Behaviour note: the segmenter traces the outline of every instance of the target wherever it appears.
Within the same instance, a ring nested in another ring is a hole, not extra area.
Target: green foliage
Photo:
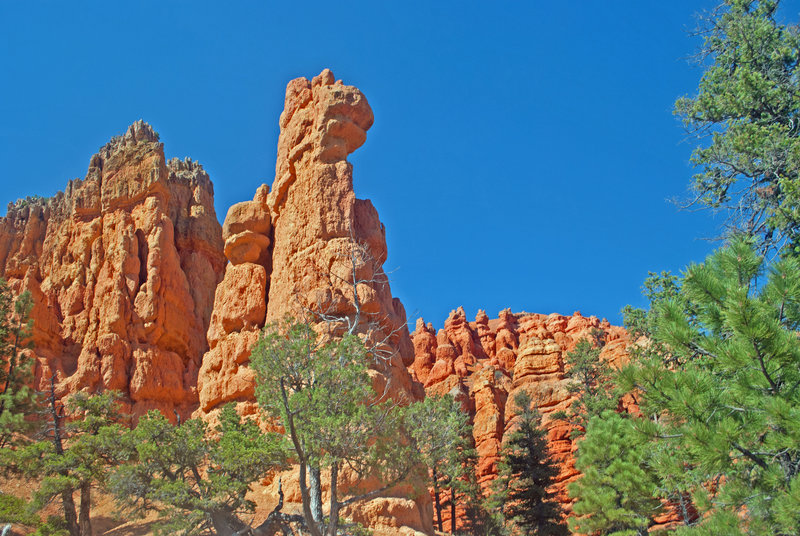
[[[0,493],[0,524],[7,523],[15,523],[30,526],[37,526],[40,522],[39,517],[29,511],[27,502],[23,499],[11,495]]]
[[[318,343],[316,334],[310,325],[291,322],[278,326],[268,326],[252,353],[251,364],[257,375],[256,395],[260,405],[268,414],[279,419],[287,431],[290,427],[302,445],[296,453],[312,465],[318,464],[325,469],[345,462],[362,477],[371,473],[391,473],[398,467],[386,463],[389,449],[397,448],[400,424],[390,402],[377,400],[368,371],[368,358],[366,350],[358,337],[352,335],[325,343]],[[401,456],[397,450],[390,456]],[[392,478],[387,474],[382,478]]]
[[[569,486],[570,495],[577,500],[573,510],[575,517],[570,519],[570,529],[581,534],[600,534],[612,536],[645,536],[653,516],[659,512],[661,504],[655,496],[657,485],[656,475],[648,465],[649,448],[647,437],[637,431],[631,418],[611,411],[607,411],[598,416],[594,416],[589,420],[585,436],[580,442],[576,458],[576,467],[582,474],[579,480]]]
[[[452,509],[453,505],[442,505],[446,501],[454,501],[459,510],[463,509],[464,515],[460,520],[461,530],[471,534],[492,534],[490,524],[491,516],[487,509],[475,473],[477,455],[472,445],[472,427],[469,423],[468,415],[461,409],[461,404],[448,394],[440,397],[428,396],[423,401],[409,405],[404,411],[404,421],[412,447],[420,462],[427,466],[430,479],[429,484],[434,490],[434,525],[441,530],[446,530],[441,524],[441,512],[445,507]]]
[[[69,531],[66,522],[62,516],[52,515],[48,517],[47,521],[39,526],[32,536],[69,536]]]
[[[567,528],[563,521],[561,507],[555,496],[549,491],[559,471],[558,467],[549,455],[545,432],[541,427],[541,415],[534,409],[529,395],[523,391],[516,395],[514,402],[519,412],[517,427],[510,435],[502,451],[498,477],[494,485],[494,495],[491,499],[496,510],[502,513],[506,521],[518,533],[546,536],[560,536],[568,534]]]
[[[292,442],[294,454],[299,464],[299,477],[305,520],[313,536],[337,534],[339,509],[357,501],[372,498],[421,468],[435,466],[455,478],[460,470],[451,451],[460,447],[467,420],[452,399],[428,399],[421,403],[404,406],[374,391],[370,368],[379,358],[372,355],[357,336],[348,334],[339,339],[328,339],[318,336],[311,325],[287,319],[283,323],[266,326],[261,338],[251,354],[251,364],[257,375],[256,396],[260,406],[283,426]],[[330,474],[330,514],[327,521],[313,510],[312,495],[320,490],[320,482],[307,482],[307,473],[316,468],[328,469]],[[346,467],[360,479],[386,483],[378,489],[368,490],[348,487],[344,494],[338,486],[339,470]]]
[[[202,420],[194,419],[173,426],[159,411],[151,411],[140,420],[136,428],[123,433],[122,450],[131,462],[119,467],[112,475],[110,488],[120,505],[131,514],[142,514],[151,509],[159,510],[162,520],[158,528],[159,534],[202,535],[206,530],[233,531],[246,527],[238,516],[254,511],[254,504],[245,498],[251,483],[262,477],[269,471],[283,466],[285,462],[284,438],[280,434],[263,433],[254,422],[242,419],[231,404],[220,412],[218,425],[212,432]]]
[[[110,467],[120,462],[119,441],[122,429],[118,423],[117,407],[118,395],[112,392],[94,396],[80,393],[70,396],[65,406],[56,401],[53,388],[49,398],[50,420],[43,432],[49,439],[19,445],[1,451],[4,470],[39,480],[39,488],[34,493],[29,510],[40,510],[55,499],[60,498],[69,532],[74,536],[86,534],[89,529],[91,506],[91,488],[97,486],[104,486]],[[73,492],[81,491],[80,518],[76,510]]]
[[[25,351],[25,341],[30,335],[32,325],[29,316],[33,303],[29,292],[24,292],[15,300],[12,291],[4,280],[0,278],[0,448],[19,442],[25,432],[29,431],[32,423],[25,417],[31,414],[36,394],[30,386],[32,382],[32,361]]]
[[[566,376],[574,381],[568,385],[568,390],[576,395],[568,413],[558,412],[553,417],[568,420],[573,426],[573,436],[580,436],[584,431],[588,421],[592,416],[601,414],[605,410],[616,408],[618,401],[613,382],[613,371],[609,364],[599,359],[605,342],[603,337],[604,333],[600,330],[593,330],[588,338],[581,339],[572,351],[566,354],[565,361]]]
[[[675,105],[675,113],[682,118],[687,128],[702,140],[692,154],[692,161],[701,171],[694,176],[695,202],[715,209],[724,208],[730,212],[730,225],[742,232],[759,237],[761,246],[766,248],[787,243],[797,251],[800,244],[800,95],[798,88],[800,37],[796,25],[783,25],[777,21],[778,0],[725,0],[707,21],[701,32],[705,40],[699,57],[706,66],[696,96],[680,98]]]
[[[56,418],[46,432],[50,435],[50,439],[18,447],[8,458],[16,471],[32,478],[40,478],[40,487],[33,495],[32,508],[39,510],[58,497],[67,498],[69,504],[65,504],[66,516],[72,515],[77,522],[71,497],[75,491],[82,490],[81,518],[87,521],[90,510],[90,489],[94,486],[104,486],[110,467],[120,463],[119,439],[123,429],[118,423],[120,417],[117,411],[118,394],[113,392],[92,396],[80,392],[70,397],[65,407],[52,405]],[[65,417],[69,418],[67,425],[62,424]]]
[[[461,408],[460,404],[449,394],[440,397],[430,396],[418,403],[412,404],[405,410],[404,418],[409,438],[418,457],[428,468],[435,468],[438,474],[452,483],[467,476],[464,460],[473,453],[467,438],[471,437],[471,426],[468,420],[468,416]]]
[[[653,438],[651,463],[660,476],[660,495],[667,497],[691,497],[693,507],[700,511],[702,523],[696,524],[690,515],[682,534],[721,534],[782,535],[797,534],[800,527],[800,344],[796,333],[800,327],[800,262],[788,257],[767,266],[745,240],[737,240],[710,256],[704,264],[690,266],[683,276],[679,298],[656,305],[657,319],[651,336],[676,358],[670,362],[657,355],[646,356],[621,374],[626,386],[639,390],[642,412],[652,418],[640,420],[639,427]]]
[[[646,310],[626,305],[622,310],[624,327],[634,340],[640,337],[650,337],[654,328],[658,312],[651,307],[668,299],[677,299],[679,292],[678,277],[667,271],[663,271],[659,273],[649,272],[642,287],[643,293],[650,303],[651,308]]]
[[[683,308],[686,314],[690,315],[686,301],[680,296],[679,277],[665,270],[659,273],[650,272],[642,287],[643,293],[648,300],[650,307],[645,310],[627,305],[622,309],[623,323],[625,328],[636,343],[627,348],[633,362],[638,362],[649,359],[657,359],[669,365],[680,365],[677,361],[678,357],[672,354],[667,346],[653,336],[659,317],[659,305],[669,300],[673,301]]]

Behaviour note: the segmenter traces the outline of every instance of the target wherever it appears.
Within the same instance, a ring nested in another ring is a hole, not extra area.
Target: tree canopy
[[[520,533],[541,536],[564,536],[568,533],[560,503],[551,489],[559,472],[558,466],[549,453],[545,432],[541,425],[541,414],[533,407],[531,397],[526,392],[520,391],[513,400],[518,415],[515,428],[506,440],[501,453],[498,478],[494,485],[494,494],[493,503],[502,513],[509,527]]]
[[[242,516],[254,512],[255,504],[246,497],[252,483],[266,476],[269,472],[283,467],[286,462],[285,438],[281,434],[261,432],[257,424],[238,415],[233,405],[226,405],[219,414],[219,424],[212,429],[201,419],[191,419],[173,426],[159,411],[151,411],[141,419],[136,427],[122,435],[122,449],[129,462],[119,467],[111,477],[110,487],[124,509],[131,514],[142,514],[150,510],[158,510],[163,521],[159,525],[159,533],[185,535],[205,534],[210,530],[219,535],[232,535],[251,527]]]
[[[666,347],[674,360],[666,360],[657,353],[644,356],[621,374],[626,386],[639,392],[642,412],[650,418],[637,421],[638,428],[652,439],[652,465],[661,477],[661,495],[671,499],[678,493],[689,497],[701,516],[684,516],[686,534],[729,530],[732,525],[743,534],[786,535],[800,531],[800,451],[797,440],[800,435],[800,341],[797,334],[800,323],[800,263],[790,256],[768,264],[745,240],[738,240],[713,254],[702,264],[689,266],[680,282],[680,297],[655,305],[658,313],[652,337]]]
[[[800,34],[796,25],[782,24],[778,0],[726,0],[704,19],[699,32],[704,41],[697,57],[705,69],[696,95],[677,99],[674,112],[681,117],[690,133],[697,136],[700,142],[692,154],[692,161],[700,170],[694,177],[694,204],[728,211],[728,233],[740,232],[758,237],[761,251],[786,245],[795,252],[800,251],[800,129]]]
[[[434,464],[448,471],[447,452],[462,440],[465,418],[456,405],[431,398],[411,404],[406,400],[393,400],[374,390],[370,367],[381,356],[374,356],[357,335],[347,334],[338,339],[319,335],[311,324],[287,319],[282,323],[266,326],[262,337],[251,354],[251,363],[257,374],[256,396],[262,408],[285,428],[296,459],[305,520],[312,536],[336,535],[340,527],[339,515],[343,508],[354,503],[371,499],[419,472],[420,468]],[[310,478],[314,466],[329,472],[329,505],[327,517],[322,515],[322,505],[312,499],[320,496],[321,481]],[[355,482],[375,481],[383,483],[371,489],[360,488]],[[420,427],[420,419],[425,416],[433,420]]]
[[[30,335],[32,325],[29,316],[33,304],[30,292],[24,292],[16,299],[4,279],[0,279],[0,448],[21,441],[21,434],[31,429],[30,416],[33,412],[35,393],[31,386],[32,380],[32,361],[26,353],[26,340]]]

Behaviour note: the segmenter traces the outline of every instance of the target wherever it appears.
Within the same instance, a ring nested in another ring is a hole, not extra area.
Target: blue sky
[[[356,195],[372,200],[387,228],[393,293],[404,301],[412,323],[419,314],[440,327],[450,310],[462,304],[471,318],[482,307],[493,317],[500,310],[594,314],[618,324],[624,304],[644,305],[639,290],[648,270],[679,270],[692,261],[701,261],[714,246],[701,238],[717,235],[719,222],[706,213],[680,212],[667,200],[686,197],[693,171],[688,161],[693,145],[672,113],[674,99],[693,92],[703,71],[686,60],[701,43],[686,32],[696,26],[695,13],[715,5],[709,1],[618,0],[613,2],[306,2],[302,3],[173,1],[0,3],[0,204],[33,194],[49,196],[86,171],[90,156],[113,135],[121,134],[135,119],[144,118],[160,133],[168,158],[190,156],[204,164],[215,185],[217,214],[222,220],[230,204],[251,198],[258,185],[273,182],[279,117],[286,83],[296,76],[312,77],[326,67],[365,93],[377,118],[364,146],[353,155]]]

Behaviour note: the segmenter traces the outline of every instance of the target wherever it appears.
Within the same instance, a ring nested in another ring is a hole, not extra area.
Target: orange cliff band
[[[357,199],[353,187],[353,166],[346,158],[363,144],[374,117],[364,94],[325,71],[311,80],[299,78],[288,83],[280,126],[275,181],[257,188],[252,199],[231,206],[221,227],[214,211],[212,183],[202,166],[190,160],[165,160],[163,145],[151,127],[140,120],[93,155],[85,179],[72,181],[52,199],[30,199],[10,205],[7,216],[0,219],[0,272],[17,292],[30,289],[34,298],[36,380],[41,387],[55,376],[59,397],[80,390],[120,389],[135,416],[157,408],[170,418],[196,416],[211,419],[224,402],[235,401],[243,414],[255,411],[253,373],[249,366],[250,352],[263,325],[290,315],[352,319],[352,329],[380,348],[384,358],[373,377],[375,389],[396,400],[417,401],[428,394],[455,393],[473,419],[479,482],[486,487],[495,478],[502,441],[516,419],[507,401],[519,390],[527,391],[544,415],[551,450],[562,466],[556,487],[566,505],[565,485],[576,477],[569,426],[548,418],[549,413],[567,408],[571,401],[562,356],[595,327],[606,332],[605,359],[620,363],[628,340],[624,330],[592,317],[502,312],[492,321],[482,312],[470,323],[461,308],[453,312],[438,332],[420,320],[410,337],[403,305],[393,295],[381,266],[387,255],[385,230],[371,201]],[[404,487],[350,508],[343,514],[387,534],[417,534],[433,532],[433,510],[429,494]],[[299,499],[291,470],[282,475],[288,508]],[[350,278],[356,253],[365,256],[357,262],[357,286]],[[262,483],[277,497],[277,477]]]

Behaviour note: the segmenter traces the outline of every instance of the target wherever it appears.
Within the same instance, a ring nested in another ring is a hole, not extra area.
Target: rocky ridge
[[[257,188],[253,199],[232,205],[221,227],[213,208],[213,185],[201,165],[189,159],[167,161],[157,133],[143,121],[134,122],[124,135],[115,137],[91,158],[86,178],[73,180],[52,199],[30,198],[9,205],[7,216],[0,218],[0,272],[17,292],[32,291],[37,387],[44,388],[53,379],[60,397],[80,390],[120,389],[135,416],[156,408],[171,418],[193,415],[211,418],[222,404],[235,401],[243,414],[254,411],[254,377],[249,365],[250,352],[263,326],[288,314],[314,320],[321,330],[335,334],[351,328],[385,357],[371,373],[376,390],[401,402],[452,392],[473,418],[479,482],[486,487],[496,476],[499,450],[516,417],[509,401],[519,389],[528,391],[544,415],[551,447],[562,468],[557,487],[566,506],[565,485],[576,477],[568,426],[547,416],[570,405],[562,356],[593,329],[605,331],[607,343],[602,357],[618,363],[628,341],[624,330],[592,317],[501,312],[494,320],[481,311],[473,322],[467,321],[463,309],[454,310],[439,332],[420,319],[412,336],[408,334],[404,306],[393,296],[382,267],[387,251],[384,227],[370,201],[355,198],[352,167],[346,157],[362,145],[374,118],[364,94],[325,71],[311,80],[299,77],[288,84],[281,118],[275,181]],[[406,487],[348,510],[344,514],[388,534],[433,533],[431,498],[423,492],[408,500]],[[283,479],[289,510],[300,498],[288,472]],[[277,482],[264,481],[268,493]]]
[[[85,179],[71,180],[64,191],[49,199],[31,198],[9,205],[6,217],[0,219],[0,273],[18,293],[28,289],[34,296],[34,332],[32,341],[37,361],[35,384],[43,390],[53,379],[59,396],[83,390],[118,389],[125,394],[135,416],[156,408],[169,416],[190,414],[197,405],[197,374],[207,345],[205,335],[211,314],[213,292],[224,269],[220,226],[213,208],[213,185],[201,165],[189,160],[166,160],[157,133],[147,124],[138,120],[121,136],[115,137],[91,158]]]
[[[564,357],[582,339],[590,336],[593,330],[601,330],[606,342],[600,357],[617,366],[626,359],[626,348],[630,341],[625,330],[593,316],[583,317],[579,311],[570,316],[551,314],[513,313],[508,309],[501,311],[497,319],[490,319],[484,311],[479,311],[474,321],[468,321],[462,307],[450,313],[441,330],[437,330],[420,318],[412,335],[415,352],[414,362],[409,368],[413,377],[424,385],[427,396],[438,396],[448,393],[455,397],[470,414],[473,425],[473,438],[478,457],[476,475],[478,482],[487,493],[492,481],[497,477],[500,449],[517,416],[513,400],[518,391],[526,391],[542,415],[542,424],[546,431],[551,454],[561,467],[554,489],[568,514],[572,508],[566,489],[567,484],[579,477],[574,465],[575,444],[571,439],[571,427],[563,421],[552,418],[553,413],[568,410],[574,396],[568,389],[569,379],[565,377]],[[448,505],[443,510],[443,520],[448,527],[451,509]]]

